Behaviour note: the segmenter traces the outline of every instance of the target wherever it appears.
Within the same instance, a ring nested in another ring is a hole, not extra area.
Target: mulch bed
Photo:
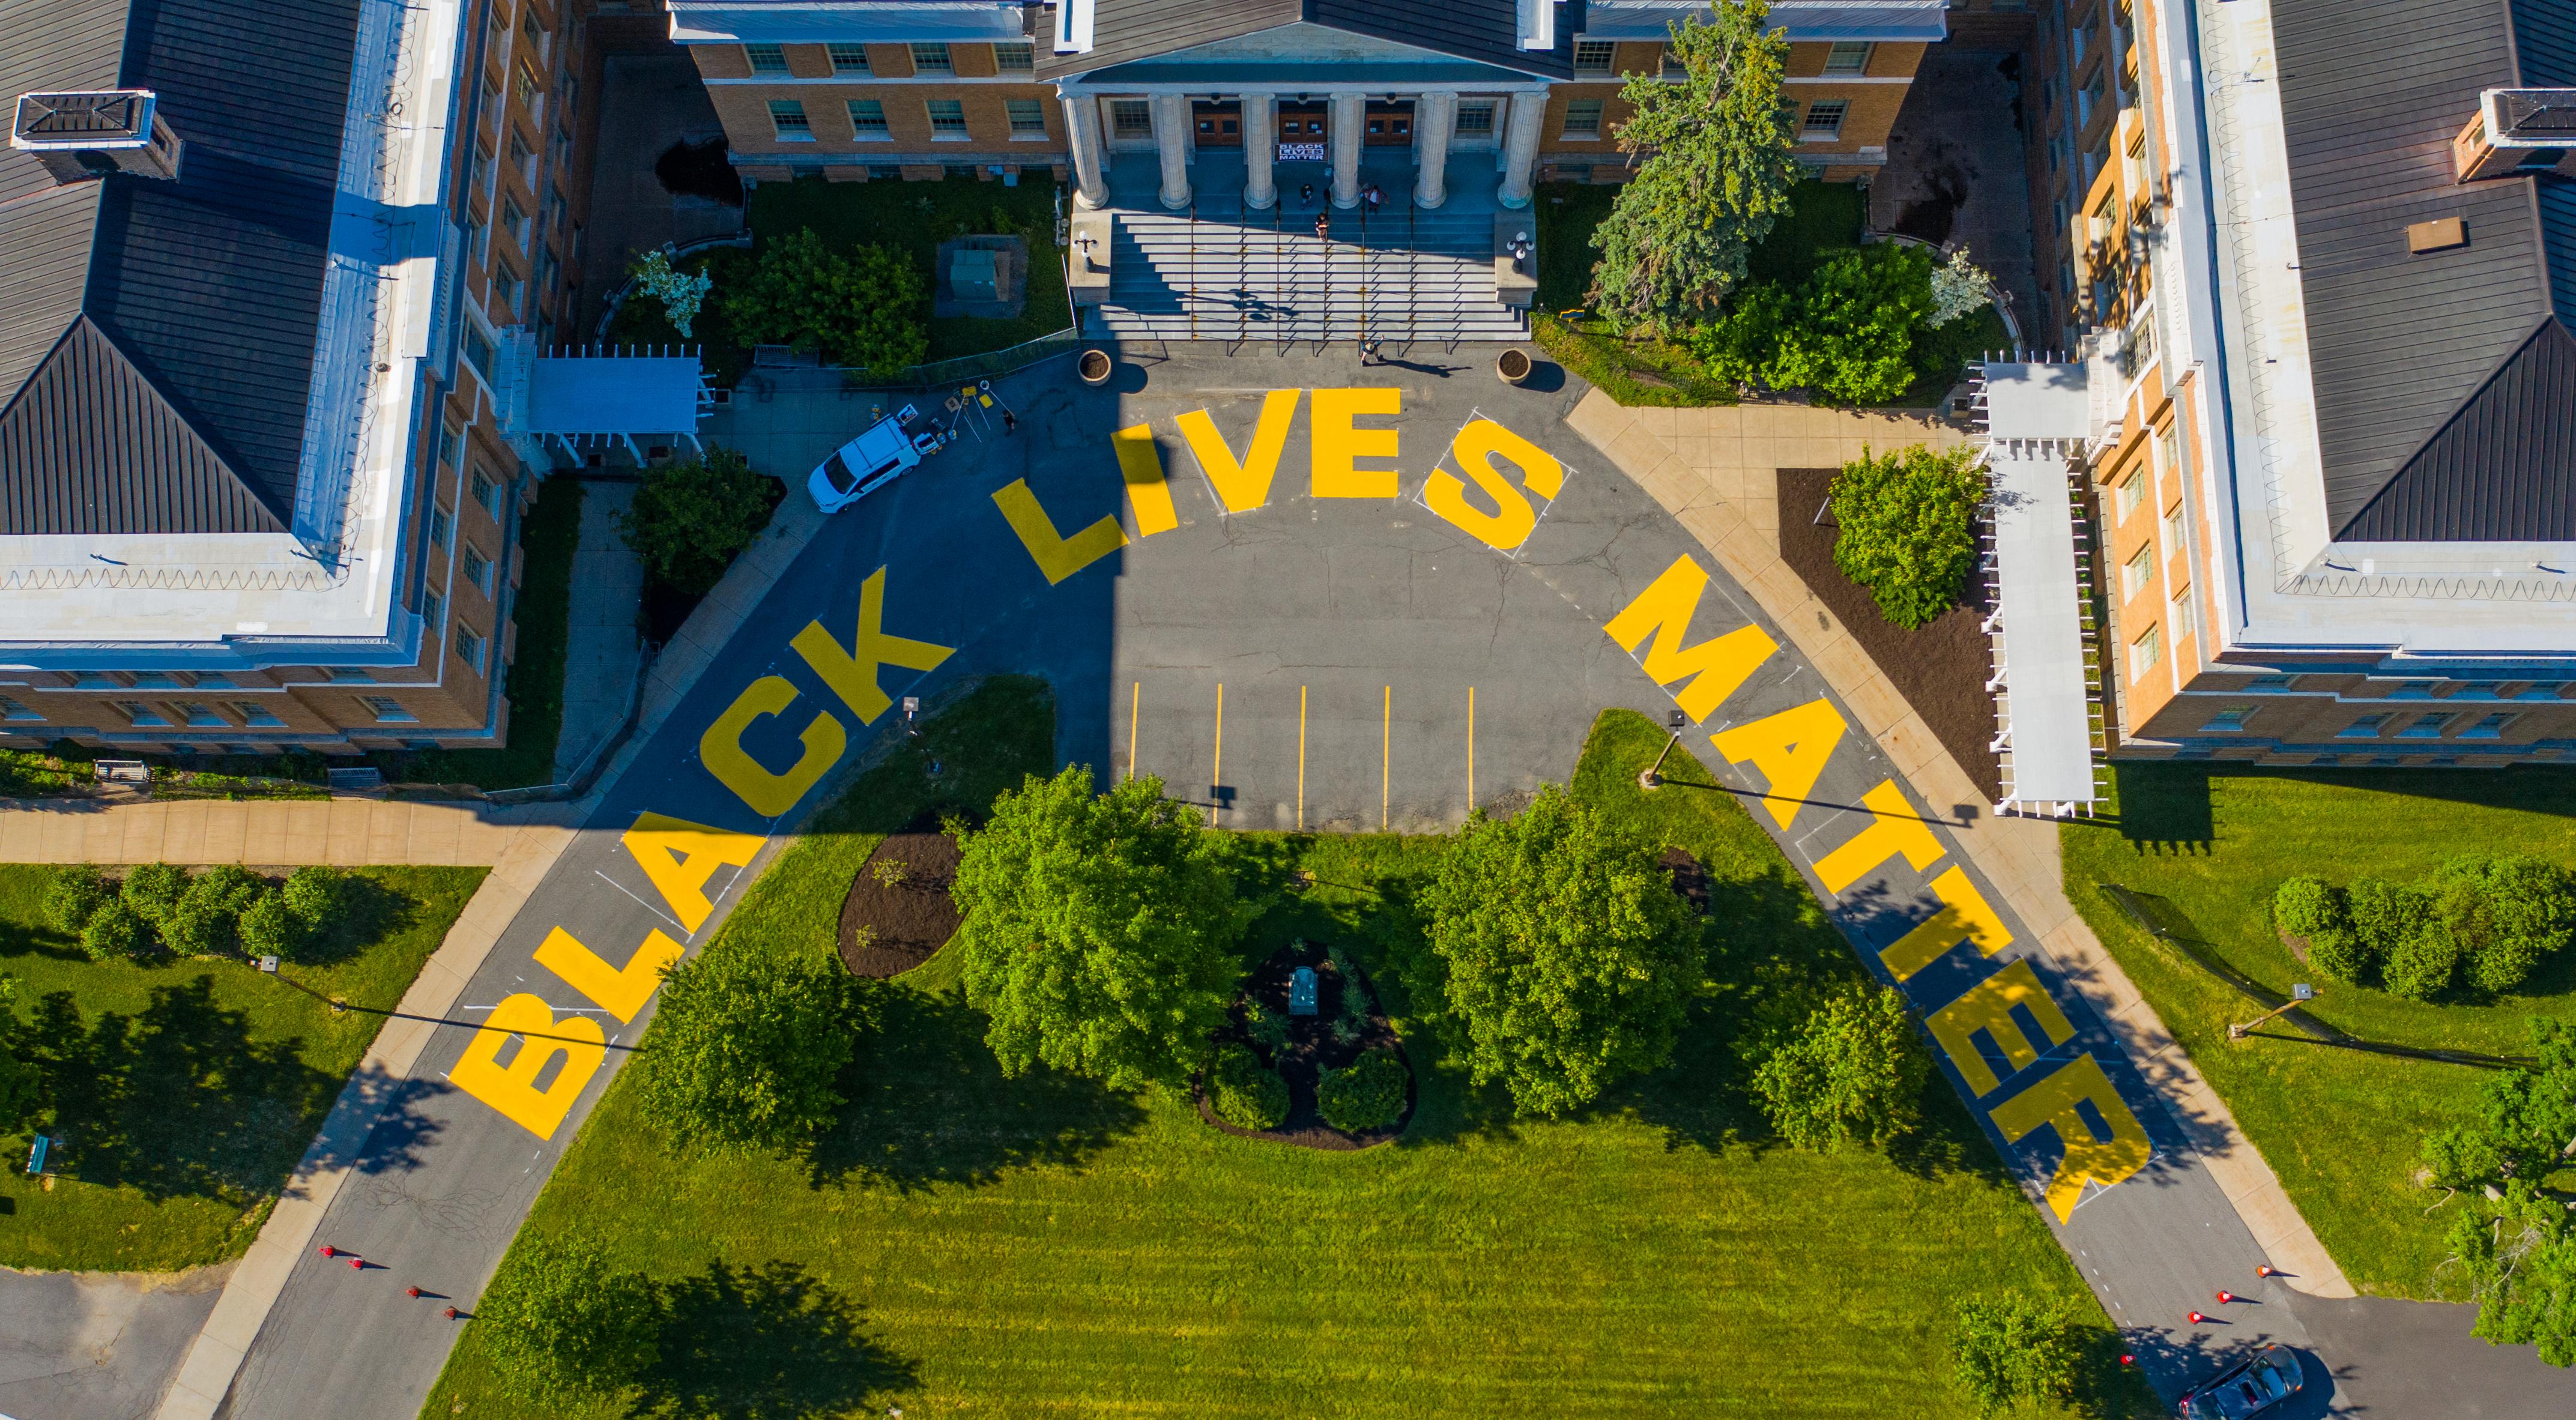
[[[908,832],[888,836],[870,855],[852,884],[838,923],[839,956],[855,975],[874,978],[892,977],[929,959],[956,931],[961,917],[949,893],[961,855],[955,839],[941,832]],[[907,866],[903,880],[890,888],[877,881],[875,865],[891,861]],[[860,946],[859,928],[873,929],[874,939]]]
[[[1290,1111],[1280,1128],[1264,1131],[1246,1130],[1218,1118],[1207,1100],[1203,1079],[1193,1081],[1193,1096],[1201,1119],[1226,1133],[1322,1150],[1352,1151],[1384,1143],[1402,1135],[1416,1107],[1417,1083],[1412,1065],[1367,981],[1344,982],[1321,943],[1284,946],[1252,972],[1241,995],[1290,1021],[1289,1043],[1265,1062],[1289,1085]],[[1344,1068],[1372,1049],[1392,1049],[1406,1070],[1406,1103],[1396,1121],[1381,1129],[1353,1135],[1325,1123],[1317,1104],[1317,1089],[1323,1070]],[[1289,1017],[1289,982],[1295,967],[1311,966],[1317,974],[1317,1014]],[[1341,1015],[1343,991],[1355,989],[1367,994],[1366,1026],[1347,1043],[1335,1037],[1331,1025]],[[1238,1004],[1216,1041],[1251,1045],[1257,1056],[1265,1052],[1245,1034]]]
[[[1888,622],[1867,590],[1850,580],[1834,563],[1831,553],[1837,530],[1828,509],[1818,525],[1817,510],[1826,504],[1836,469],[1783,469],[1777,470],[1780,553],[1785,562],[1852,635],[1990,802],[2002,796],[1999,758],[1989,747],[1997,729],[1994,694],[1986,689],[1993,659],[1991,639],[1980,627],[1990,608],[1983,583],[1972,578],[1967,600],[1920,629],[1907,631]]]

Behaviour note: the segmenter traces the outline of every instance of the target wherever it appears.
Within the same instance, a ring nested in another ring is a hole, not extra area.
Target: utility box
[[[965,249],[953,252],[950,270],[950,284],[956,299],[963,302],[1002,300],[995,251],[979,249]]]

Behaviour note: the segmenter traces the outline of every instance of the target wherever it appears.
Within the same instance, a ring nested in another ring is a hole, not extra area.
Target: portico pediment
[[[1298,21],[1126,62],[1079,76],[1085,85],[1226,87],[1268,82],[1314,85],[1361,83],[1375,88],[1429,84],[1516,85],[1533,81],[1529,73],[1319,23]]]

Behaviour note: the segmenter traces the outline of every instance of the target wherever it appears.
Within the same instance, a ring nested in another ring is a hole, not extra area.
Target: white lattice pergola
[[[1998,733],[1993,747],[2003,756],[2002,812],[2085,813],[2101,796],[2096,779],[2098,694],[2086,653],[2093,637],[2086,624],[2089,548],[2076,484],[2093,421],[2085,365],[1989,362],[1983,366],[1980,399],[1985,425],[1984,460],[1990,476],[1988,583],[1993,609],[1984,625],[1994,641],[1994,671],[1988,687],[1997,693]]]

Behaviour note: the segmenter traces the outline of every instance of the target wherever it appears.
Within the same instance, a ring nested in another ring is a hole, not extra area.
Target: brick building
[[[2067,121],[2047,136],[2068,149],[2040,190],[2064,242],[2064,320],[2084,336],[2096,424],[2085,464],[2098,491],[2119,754],[2290,763],[2489,765],[2560,758],[2576,741],[2576,180],[2559,137],[2576,118],[2576,0],[2103,0],[2069,0],[2042,15],[2037,33],[2064,48],[2054,103]]]
[[[581,0],[13,0],[0,6],[0,86],[14,103],[11,144],[0,152],[0,288],[12,293],[0,345],[0,742],[27,747],[66,738],[103,750],[241,753],[498,744],[508,733],[500,682],[514,652],[519,517],[533,495],[529,440],[504,437],[510,355],[553,340],[578,277],[595,70]]]

